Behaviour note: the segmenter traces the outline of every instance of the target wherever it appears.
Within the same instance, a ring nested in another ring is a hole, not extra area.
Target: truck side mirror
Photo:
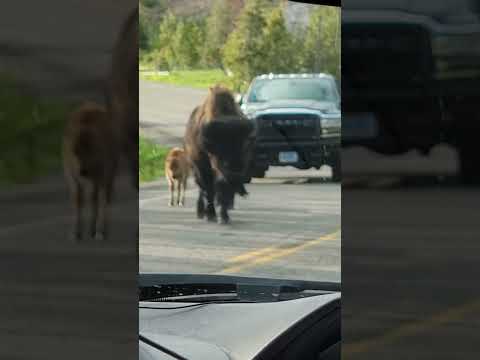
[[[235,96],[235,102],[240,106],[242,105],[243,101],[243,94],[237,93]]]

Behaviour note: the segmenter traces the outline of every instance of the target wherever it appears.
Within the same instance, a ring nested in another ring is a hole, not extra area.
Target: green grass
[[[40,177],[61,169],[61,145],[64,125],[67,114],[71,108],[71,104],[59,102],[47,102],[26,94],[19,89],[13,80],[0,75],[0,120],[2,127],[0,134],[0,185],[4,186],[22,183],[29,183]]]
[[[230,88],[233,88],[233,83],[232,78],[228,77],[222,70],[216,69],[211,70],[195,70],[175,71],[171,72],[167,75],[143,74],[140,71],[140,76],[142,79],[181,86],[197,88],[207,88],[210,86],[217,84],[221,84]]]
[[[140,137],[139,150],[139,172],[140,182],[147,182],[152,181],[164,176],[164,165],[165,159],[169,150],[168,148],[158,145],[149,140],[145,138]]]

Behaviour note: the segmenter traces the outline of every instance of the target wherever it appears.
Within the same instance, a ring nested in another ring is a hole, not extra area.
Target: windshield
[[[331,102],[335,102],[338,97],[333,84],[329,79],[291,78],[289,79],[259,79],[254,82],[248,97],[248,102],[263,102],[275,100],[309,100]]]
[[[139,214],[139,272],[164,275],[153,287],[163,283],[166,275],[212,275],[229,277],[227,290],[211,286],[211,278],[182,280],[189,287],[153,293],[155,298],[178,302],[193,291],[196,301],[274,301],[287,298],[318,294],[308,289],[249,288],[243,291],[244,279],[232,280],[232,276],[260,278],[259,286],[272,279],[339,283],[341,279],[341,168],[340,164],[341,116],[336,79],[340,79],[341,24],[340,8],[289,1],[216,1],[202,2],[202,10],[188,1],[178,9],[177,1],[166,2],[161,14],[147,1],[140,9],[140,25],[145,27],[140,45],[139,92],[139,157],[140,167]],[[255,102],[260,104],[266,119],[254,119]],[[271,80],[261,74],[278,74]],[[168,285],[178,285],[177,279]]]

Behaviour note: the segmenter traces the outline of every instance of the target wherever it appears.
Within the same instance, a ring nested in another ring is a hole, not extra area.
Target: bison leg
[[[240,184],[238,190],[238,194],[243,197],[247,196],[248,194],[248,193],[244,185],[245,184]]]
[[[227,211],[233,207],[233,201],[235,193],[231,186],[225,183],[219,183],[217,185],[218,199],[220,203],[221,211],[220,224],[227,224],[231,221]]]
[[[202,190],[199,197],[199,201],[197,203],[197,215],[200,219],[206,214],[208,222],[217,222],[217,217],[215,207],[215,186],[213,177],[212,173],[204,172],[197,181],[197,182]],[[205,205],[204,200],[206,200],[206,208]],[[204,211],[200,211],[201,208]],[[200,218],[200,214],[202,214]]]
[[[204,218],[205,214],[205,208],[203,191],[201,190],[199,190],[199,194],[197,202],[197,218],[202,219]]]
[[[217,219],[215,208],[215,182],[213,173],[210,164],[208,160],[199,161],[199,165],[195,165],[195,178],[198,185],[201,190],[197,204],[197,218],[203,218],[206,214],[208,222],[215,222]],[[206,208],[204,202],[206,199]]]
[[[227,224],[230,222],[230,218],[228,212],[228,206],[222,205],[221,208],[221,212],[220,223],[223,224]]]
[[[215,207],[215,193],[214,189],[208,189],[211,191],[207,191],[206,194],[207,205],[206,210],[207,220],[210,222],[215,222],[217,221],[217,217]]]
[[[208,222],[213,222],[217,221],[217,217],[215,207],[215,192],[210,189],[207,191],[201,191],[197,205],[197,216],[202,219],[206,214]],[[206,201],[206,207],[205,204],[205,199]]]

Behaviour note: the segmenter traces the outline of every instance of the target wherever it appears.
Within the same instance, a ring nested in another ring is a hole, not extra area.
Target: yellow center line
[[[234,257],[227,260],[227,262],[234,262],[232,263],[239,262],[244,262],[256,257],[260,256],[271,251],[275,250],[275,247],[268,247],[264,248],[248,252],[245,253]]]
[[[410,337],[426,331],[458,320],[470,313],[476,311],[480,311],[480,301],[476,300],[476,301],[459,306],[450,308],[444,312],[431,317],[423,321],[418,321],[402,326],[384,334],[384,335],[373,337],[369,339],[349,344],[342,345],[342,356],[347,356],[367,352],[373,348],[377,348],[394,342],[406,337]]]
[[[258,265],[268,263],[295,253],[328,240],[335,240],[340,234],[340,229],[332,233],[327,234],[316,239],[308,241],[298,245],[287,248],[266,248],[246,253],[230,259],[229,262],[238,262],[239,257],[245,261],[243,264],[235,265],[227,267],[219,272],[223,274],[228,273],[237,273],[247,268]]]

